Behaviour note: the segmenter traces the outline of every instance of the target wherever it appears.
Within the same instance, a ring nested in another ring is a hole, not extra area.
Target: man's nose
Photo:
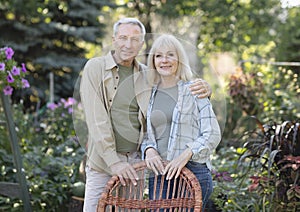
[[[125,43],[125,45],[127,48],[132,46],[132,42],[130,38],[128,38]]]

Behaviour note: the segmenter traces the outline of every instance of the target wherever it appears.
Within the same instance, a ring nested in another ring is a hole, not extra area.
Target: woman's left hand
[[[164,174],[168,173],[166,179],[168,180],[173,178],[175,174],[175,179],[179,176],[182,169],[187,163],[190,159],[192,155],[193,154],[191,149],[187,148],[184,152],[181,153],[178,157],[174,159],[169,163],[166,166],[164,170]]]

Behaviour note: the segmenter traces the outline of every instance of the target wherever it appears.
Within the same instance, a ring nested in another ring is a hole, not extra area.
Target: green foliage
[[[56,104],[50,104],[36,115],[24,114],[20,105],[14,105],[14,118],[15,120],[22,153],[23,164],[30,193],[32,208],[36,211],[56,211],[63,208],[67,209],[70,198],[73,193],[75,184],[83,180],[79,172],[79,167],[84,155],[84,149],[80,145],[75,134],[72,123],[72,105],[78,104],[71,98],[67,99],[63,99]],[[8,147],[9,143],[8,139],[0,141],[1,151],[1,158],[0,162],[1,172],[1,181],[16,182],[16,179],[11,151]],[[4,208],[8,206],[16,208],[21,205],[21,201],[0,197],[0,208]],[[5,131],[4,125],[0,131],[1,137]]]
[[[224,148],[220,149],[214,157],[212,161],[214,166],[213,174],[214,186],[214,190],[211,198],[215,204],[215,208],[209,211],[226,211],[230,212],[243,211],[260,211],[255,208],[259,208],[259,204],[257,200],[260,199],[259,195],[248,191],[248,187],[251,183],[249,177],[241,171],[248,168],[250,164],[246,161],[243,163],[238,163],[240,156],[245,150],[242,148],[235,148],[231,147],[229,148]]]
[[[299,19],[300,13],[300,9],[299,7],[295,7],[289,9],[285,11],[285,16],[283,16],[283,18],[281,22],[278,26],[278,30],[277,30],[279,34],[277,43],[278,48],[274,49],[277,53],[276,59],[279,61],[289,61],[291,62],[300,61],[300,55],[299,51],[300,45],[300,24]],[[300,67],[297,67],[297,70],[300,71]]]
[[[253,115],[264,122],[273,121],[281,122],[287,120],[296,120],[300,118],[299,107],[300,85],[300,79],[297,74],[290,70],[287,70],[281,67],[260,65],[246,63],[243,70],[240,69],[237,73],[231,76],[228,87],[229,87],[230,95],[235,103],[245,112],[248,117]]]
[[[55,73],[55,81],[56,85],[55,90],[56,99],[63,97],[65,98],[72,95],[74,84],[85,61],[86,45],[90,43],[98,45],[102,43],[100,39],[104,35],[103,24],[99,21],[104,14],[101,12],[101,8],[109,3],[105,1],[92,0],[88,1],[75,0],[61,1],[57,0],[29,1],[16,0],[12,1],[0,2],[0,23],[1,37],[0,46],[10,46],[16,51],[18,56],[17,61],[27,61],[27,67],[32,74],[30,79],[31,89],[25,93],[28,99],[31,94],[31,101],[37,102],[40,101],[43,103],[47,101],[45,95],[48,89],[49,72]]]
[[[300,80],[297,74],[290,70],[280,67],[256,64],[248,62],[243,65],[243,69],[238,68],[235,74],[231,75],[229,78],[228,88],[229,92],[227,116],[227,124],[224,133],[227,142],[230,142],[230,145],[238,146],[238,142],[234,142],[245,132],[255,129],[256,125],[255,121],[250,117],[253,116],[264,122],[268,122],[273,121],[279,123],[288,120],[299,120],[300,116],[299,106],[300,88],[299,90]]]
[[[268,41],[273,40],[276,33],[270,33],[270,29],[279,22],[279,15],[281,11],[280,2],[275,0],[262,1],[258,0],[250,1],[234,1],[230,0],[224,1],[219,1],[215,0],[213,1],[200,1],[201,17],[200,19],[201,23],[199,33],[199,40],[200,54],[204,57],[209,53],[230,51],[236,53],[238,60],[243,53],[243,52],[253,45],[257,46],[267,44]],[[256,55],[259,56],[260,52],[256,50]],[[273,52],[269,52],[270,55]]]

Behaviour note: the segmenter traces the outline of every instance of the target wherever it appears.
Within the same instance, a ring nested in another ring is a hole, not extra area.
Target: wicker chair
[[[105,190],[102,194],[98,202],[98,212],[111,211],[188,211],[200,212],[202,209],[202,196],[200,184],[195,176],[191,171],[184,167],[181,172],[176,183],[169,180],[165,180],[165,176],[158,177],[153,174],[154,173],[147,168],[144,161],[133,165],[139,175],[139,179],[135,187],[129,180],[125,186],[122,186],[117,176],[113,176],[108,182]],[[149,198],[149,191],[148,187],[149,177],[151,175],[154,182],[153,194],[158,194],[152,198]],[[165,185],[168,197],[162,198],[162,189]],[[159,191],[154,189],[159,186]]]

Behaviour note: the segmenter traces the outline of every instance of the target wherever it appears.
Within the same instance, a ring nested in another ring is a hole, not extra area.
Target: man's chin
[[[122,61],[130,61],[134,60],[135,57],[132,55],[128,56],[130,55],[125,55],[127,56],[124,55],[121,57]]]

